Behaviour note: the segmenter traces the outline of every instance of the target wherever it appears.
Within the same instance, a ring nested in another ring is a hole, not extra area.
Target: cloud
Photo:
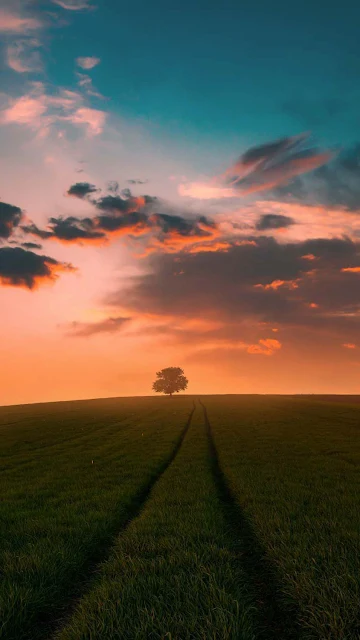
[[[279,340],[273,339],[260,339],[258,344],[252,344],[247,347],[247,352],[251,354],[273,356],[282,346]]]
[[[51,239],[55,239],[65,243],[93,243],[97,244],[102,243],[107,240],[105,234],[96,228],[93,220],[89,218],[78,218],[71,216],[66,218],[58,217],[59,218],[51,217],[46,230],[39,229],[35,224],[27,225],[22,227],[23,231],[39,237],[44,240]]]
[[[73,11],[86,10],[92,9],[95,7],[90,2],[90,0],[52,0],[53,3],[63,8],[64,9]]]
[[[292,225],[295,224],[295,220],[292,218],[287,216],[275,214],[263,214],[261,216],[256,224],[256,229],[260,231],[287,228]]]
[[[91,77],[86,74],[81,73],[77,72],[76,75],[78,79],[78,86],[83,89],[82,90],[86,92],[87,95],[96,97],[104,100],[104,96],[97,91],[94,86]]]
[[[56,239],[63,242],[94,243],[102,243],[119,236],[134,238],[143,237],[140,255],[144,257],[151,253],[162,252],[175,253],[181,251],[197,252],[204,251],[225,250],[231,245],[226,241],[214,242],[221,234],[216,223],[203,216],[190,216],[162,213],[161,209],[166,205],[156,198],[147,195],[133,196],[129,189],[123,189],[119,195],[117,183],[110,183],[110,193],[93,198],[94,193],[99,191],[96,186],[87,182],[71,184],[66,194],[84,200],[94,207],[94,216],[83,218],[74,216],[50,218],[46,228],[42,229],[32,222],[21,227],[23,231],[43,239]],[[248,240],[234,240],[234,242],[248,242]]]
[[[146,178],[146,180],[136,179],[129,179],[128,178],[127,183],[134,185],[138,184],[139,185],[147,184],[149,182]]]
[[[356,266],[354,267],[350,267],[342,268],[341,270],[342,272],[355,273],[360,273],[360,266]]]
[[[17,206],[2,202],[0,202],[0,238],[4,238],[6,239],[10,237],[14,230],[19,224],[22,218],[22,210]]]
[[[43,26],[41,21],[35,17],[23,16],[12,12],[7,9],[0,9],[0,32],[7,34],[26,34],[32,31],[35,31],[39,29]]]
[[[100,191],[95,185],[85,182],[80,182],[72,185],[70,187],[67,191],[67,195],[82,199],[91,194]]]
[[[254,334],[264,326],[287,328],[296,334],[298,329],[334,333],[341,331],[355,344],[360,338],[360,291],[357,278],[340,271],[342,264],[356,259],[360,245],[347,239],[316,239],[294,243],[280,244],[273,237],[257,237],[256,244],[232,245],[225,251],[197,253],[181,252],[174,254],[159,253],[153,257],[150,263],[152,271],[132,279],[127,288],[108,297],[106,302],[115,308],[124,309],[131,315],[141,314],[160,318],[175,317],[179,319],[201,318],[205,321],[216,320],[223,323],[224,329],[219,330],[211,337],[240,339],[248,344],[258,344],[258,340],[254,340]],[[315,269],[314,261],[302,259],[304,255],[316,255]],[[271,344],[260,344],[254,351],[271,348]],[[201,343],[201,336],[197,336],[197,342]]]
[[[87,132],[88,136],[95,136],[100,134],[103,130],[106,118],[106,114],[104,111],[88,107],[81,107],[65,119],[69,121],[74,124],[85,125]]]
[[[42,63],[39,51],[38,50],[41,45],[38,39],[32,38],[28,38],[15,41],[7,46],[6,55],[7,63],[10,68],[19,73],[34,72],[38,72],[42,71]]]
[[[4,286],[13,286],[26,288],[32,290],[43,284],[54,282],[57,278],[59,273],[73,271],[72,265],[60,262],[47,256],[37,254],[19,247],[14,248],[6,247],[0,248],[0,283]]]
[[[99,229],[114,237],[119,236],[137,236],[149,233],[151,229],[149,225],[149,219],[144,213],[134,211],[120,217],[105,214],[99,215],[96,219],[96,224]]]
[[[149,219],[150,223],[156,232],[155,236],[148,244],[146,254],[159,250],[171,253],[176,253],[182,250],[188,250],[194,253],[198,249],[203,251],[203,244],[213,240],[220,235],[217,225],[203,216],[191,219],[176,215],[171,215],[159,213],[154,213]]]
[[[285,287],[289,289],[297,289],[299,286],[297,280],[282,280],[278,279],[266,284],[259,284],[253,285],[257,288],[265,290],[276,290],[280,288],[281,287]]]
[[[122,330],[125,325],[131,320],[131,318],[118,316],[116,317],[109,317],[101,321],[90,323],[73,321],[67,331],[67,336],[78,337],[89,337],[94,335],[106,333],[111,334],[117,333]]]
[[[245,152],[233,166],[228,169],[220,179],[227,185],[235,187],[245,194],[266,190],[289,181],[292,177],[312,170],[326,163],[334,156],[333,152],[320,152],[315,148],[307,146],[308,134],[301,135],[285,138],[267,144],[252,148]]]
[[[47,110],[46,100],[44,96],[34,96],[28,94],[12,101],[10,106],[2,112],[2,122],[8,124],[17,123],[15,124],[27,125],[34,129],[38,129],[48,124],[43,117]]]
[[[74,125],[85,125],[86,134],[90,137],[101,133],[106,119],[106,113],[102,111],[83,106],[83,97],[80,93],[66,89],[60,88],[54,93],[48,92],[43,82],[32,82],[28,93],[16,98],[10,98],[6,107],[0,113],[0,124],[14,124],[26,126],[44,136],[48,134],[52,126],[69,122]]]
[[[356,345],[352,343],[345,343],[342,345],[344,348],[351,349],[356,349]]]
[[[334,157],[334,153],[329,151],[321,151],[307,145],[309,134],[301,134],[301,135],[283,138],[266,144],[250,148],[228,169],[221,175],[206,183],[197,182],[188,184],[180,184],[179,189],[180,195],[188,195],[195,198],[206,199],[224,198],[228,197],[232,198],[268,190],[288,182],[295,176],[311,171],[324,164]]]
[[[285,186],[279,186],[272,190],[269,196],[275,199],[290,202],[298,202],[313,206],[319,205],[334,209],[342,209],[349,212],[360,212],[360,143],[355,143],[351,148],[343,150],[326,165],[318,168],[309,175],[293,179]]]
[[[52,237],[53,233],[49,230],[44,230],[39,228],[36,224],[31,222],[31,223],[24,225],[23,224],[21,228],[24,233],[26,233],[31,234],[40,238],[43,240],[45,240]]]
[[[100,63],[100,58],[94,57],[78,57],[76,60],[77,65],[83,69],[89,70],[93,68]]]
[[[42,245],[36,243],[30,242],[24,242],[20,245],[26,249],[32,250],[32,249],[36,250],[40,250],[42,249]]]
[[[211,184],[199,182],[192,182],[188,183],[181,183],[178,187],[178,191],[179,195],[191,197],[197,199],[208,200],[239,197],[238,191],[230,187],[218,186]]]

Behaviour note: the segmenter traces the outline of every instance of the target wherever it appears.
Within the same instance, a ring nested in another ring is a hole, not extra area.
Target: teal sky
[[[356,2],[331,3],[306,1],[301,3],[275,2],[230,2],[186,1],[173,8],[169,2],[121,2],[107,0],[95,10],[72,15],[71,24],[65,29],[53,32],[48,72],[54,83],[64,85],[71,83],[71,64],[73,59],[84,52],[101,58],[102,64],[92,72],[99,90],[111,100],[111,109],[122,115],[144,119],[172,133],[214,139],[227,145],[240,136],[259,142],[309,128],[322,139],[335,144],[348,143],[352,138],[359,94],[359,60],[358,27],[360,23],[360,5]]]

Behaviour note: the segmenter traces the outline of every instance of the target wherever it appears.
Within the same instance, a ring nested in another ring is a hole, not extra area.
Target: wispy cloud
[[[41,135],[48,134],[52,125],[69,122],[74,125],[83,125],[88,136],[98,135],[102,132],[106,118],[106,112],[85,106],[83,96],[77,92],[61,88],[55,93],[48,92],[43,83],[37,82],[32,84],[29,92],[17,98],[9,98],[7,107],[0,112],[0,124],[16,124],[26,126],[36,131]]]
[[[88,10],[96,7],[92,4],[91,4],[90,0],[52,0],[53,4],[56,4],[64,9],[73,11]]]
[[[97,91],[94,86],[91,78],[89,75],[81,73],[76,73],[77,79],[78,77],[78,83],[77,81],[78,86],[82,88],[82,90],[86,92],[87,95],[96,97],[104,100],[104,96]]]
[[[86,131],[89,136],[95,136],[101,134],[103,130],[106,118],[106,113],[101,110],[88,107],[79,108],[64,119],[65,119],[76,125],[85,125]]]
[[[81,322],[73,321],[67,328],[66,335],[73,337],[88,337],[100,334],[112,334],[120,332],[129,322],[131,318],[119,316],[114,317],[109,317],[96,322]]]
[[[237,197],[268,190],[288,182],[295,176],[311,171],[326,163],[335,156],[332,151],[320,151],[314,147],[308,146],[307,142],[309,138],[308,134],[301,135],[284,138],[270,143],[250,148],[228,169],[221,175],[207,182],[195,182],[179,185],[179,195],[187,195],[194,198],[203,199]]]
[[[6,8],[4,9],[0,9],[0,32],[7,34],[27,34],[42,28],[43,24],[37,17],[23,16]]]
[[[78,57],[76,60],[77,65],[83,69],[88,70],[92,69],[93,68],[100,63],[100,58],[94,57]]]

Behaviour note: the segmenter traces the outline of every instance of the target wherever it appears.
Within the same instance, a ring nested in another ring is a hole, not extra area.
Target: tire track
[[[40,632],[37,638],[46,638],[55,640],[59,633],[69,620],[78,603],[92,587],[93,581],[97,574],[100,567],[106,560],[109,556],[115,539],[130,525],[133,520],[139,516],[149,498],[151,491],[175,459],[179,451],[190,426],[195,409],[195,402],[186,423],[170,455],[159,467],[157,471],[146,485],[140,488],[133,498],[122,518],[121,524],[118,521],[116,529],[112,531],[105,544],[98,548],[83,567],[80,575],[62,606],[57,608],[57,615],[53,616],[44,616],[40,623],[43,628],[43,632]]]
[[[284,601],[280,588],[280,581],[276,573],[276,569],[269,560],[263,547],[253,527],[246,517],[231,489],[220,465],[218,454],[214,440],[211,426],[205,405],[199,400],[203,410],[205,424],[209,445],[210,459],[213,476],[224,517],[234,544],[240,552],[243,568],[247,576],[250,586],[253,590],[258,612],[259,630],[259,639],[274,640],[296,640],[302,637],[298,611],[294,603],[289,604]]]

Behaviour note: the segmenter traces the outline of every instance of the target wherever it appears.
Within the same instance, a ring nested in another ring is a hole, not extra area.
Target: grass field
[[[254,396],[187,396],[170,398],[136,398],[58,403],[0,408],[0,462],[1,484],[0,519],[0,638],[8,640],[94,640],[100,638],[195,640],[218,639],[290,639],[355,640],[360,638],[360,442],[360,405],[357,398]]]

